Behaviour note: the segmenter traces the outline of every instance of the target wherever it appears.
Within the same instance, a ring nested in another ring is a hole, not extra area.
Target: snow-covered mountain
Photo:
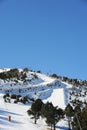
[[[28,129],[35,130],[46,130],[48,127],[44,121],[45,120],[39,119],[38,121],[36,125],[35,125],[27,114],[27,110],[30,108],[31,104],[31,100],[30,100],[24,104],[19,101],[15,104],[13,99],[12,101],[11,99],[10,103],[4,101],[3,96],[4,94],[9,93],[10,96],[14,94],[20,95],[21,97],[22,98],[26,96],[30,98],[28,99],[35,99],[39,98],[43,100],[43,102],[48,102],[46,101],[52,102],[54,106],[57,106],[63,109],[65,108],[69,101],[69,92],[71,88],[72,90],[72,85],[71,85],[60,80],[59,79],[48,76],[47,75],[36,72],[30,71],[26,69],[0,69],[0,129],[3,130],[30,130]],[[59,130],[67,130],[67,122],[63,120],[61,120],[58,124],[56,129]],[[8,121],[9,114],[11,117],[11,122]]]
[[[64,107],[68,102],[68,95],[67,91],[72,88],[72,85],[71,85],[56,78],[49,76],[47,76],[47,75],[36,72],[30,71],[26,69],[1,69],[0,72],[1,72],[0,75],[0,90],[4,93],[16,94],[20,94],[22,96],[29,96],[27,97],[35,99],[39,98],[43,100],[45,100],[49,99],[51,102],[51,96],[52,98],[55,94],[55,101],[57,97],[58,100],[59,93],[58,95],[57,92],[58,91],[60,91],[60,94],[63,93],[63,99],[62,103],[65,104]],[[59,103],[56,103],[54,104],[59,106]],[[56,94],[53,93],[55,93],[56,91]]]

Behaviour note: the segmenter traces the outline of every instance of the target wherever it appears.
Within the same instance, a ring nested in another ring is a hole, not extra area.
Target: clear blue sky
[[[87,81],[87,1],[85,0],[0,0],[0,68],[21,68],[28,67],[33,70],[38,71],[36,70],[40,70],[44,73],[51,73],[49,74],[55,73],[62,76],[67,76],[73,78],[86,79]]]

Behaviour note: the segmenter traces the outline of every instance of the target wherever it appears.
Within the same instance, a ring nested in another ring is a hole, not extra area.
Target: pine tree
[[[87,108],[85,108],[82,110],[81,117],[81,124],[82,130],[87,130]]]
[[[73,109],[71,105],[69,104],[68,104],[65,109],[65,112],[68,119],[69,130],[71,129],[71,118],[73,115]]]
[[[34,119],[34,123],[36,124],[37,120],[38,120],[41,113],[41,109],[43,102],[42,103],[41,99],[37,99],[36,101],[32,103],[31,109],[30,109],[27,111],[28,115],[32,115],[33,116],[32,119]]]
[[[57,123],[63,116],[63,110],[61,109],[56,108],[58,107],[54,107],[52,103],[47,102],[46,104],[43,104],[41,111],[42,116],[46,118],[46,122],[50,127],[51,125],[51,130],[53,125],[54,130],[55,130],[55,127]]]
[[[74,114],[73,123],[73,129],[80,130],[87,130],[87,107],[86,107],[81,110],[82,109],[78,106],[76,106],[74,110],[75,116]]]

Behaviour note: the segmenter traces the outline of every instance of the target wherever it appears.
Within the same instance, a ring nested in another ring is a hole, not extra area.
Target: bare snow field
[[[52,102],[54,106],[58,106],[60,108],[64,109],[65,108],[65,104],[64,93],[64,89],[62,88],[58,88],[60,89],[54,89],[51,96],[45,100],[44,99],[45,104],[47,101]]]

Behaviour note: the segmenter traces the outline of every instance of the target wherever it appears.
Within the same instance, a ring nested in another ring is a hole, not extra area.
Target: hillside
[[[51,101],[50,95],[52,97],[54,93],[58,91],[58,93],[63,93],[64,96],[63,96],[63,100],[64,100],[63,102],[64,106],[67,102],[68,104],[68,97],[67,99],[64,97],[66,94],[67,96],[67,90],[73,87],[72,86],[72,85],[66,83],[61,81],[56,78],[52,77],[36,72],[29,71],[26,69],[22,70],[22,69],[17,70],[19,69],[3,69],[5,70],[0,70],[1,71],[0,76],[1,80],[0,78],[0,88],[1,92],[6,93],[10,93],[10,95],[14,94],[18,94],[22,96],[22,97],[27,96],[31,99],[35,99],[39,98],[45,100],[49,99]],[[58,98],[56,94],[55,93],[56,98],[54,99]],[[56,105],[58,105],[59,106],[58,102]]]
[[[30,108],[33,101],[39,98],[45,103],[48,101],[53,103],[54,106],[58,106],[60,108],[65,109],[66,106],[69,102],[70,104],[70,96],[71,94],[74,101],[75,96],[71,93],[73,90],[73,85],[70,84],[52,76],[48,76],[39,72],[31,71],[26,68],[24,69],[1,69],[0,72],[0,105],[0,129],[3,130],[26,130],[30,129],[33,130],[45,130],[48,128],[49,128],[45,122],[42,118],[39,119],[36,125],[33,122],[27,114],[27,110]],[[55,128],[58,130],[68,130],[67,118],[63,120],[59,121]],[[9,114],[11,117],[11,122],[8,121]],[[10,95],[6,97],[4,96],[5,94]],[[80,101],[84,99],[80,97]],[[75,92],[75,87],[74,90]],[[16,94],[16,99],[15,97]]]

